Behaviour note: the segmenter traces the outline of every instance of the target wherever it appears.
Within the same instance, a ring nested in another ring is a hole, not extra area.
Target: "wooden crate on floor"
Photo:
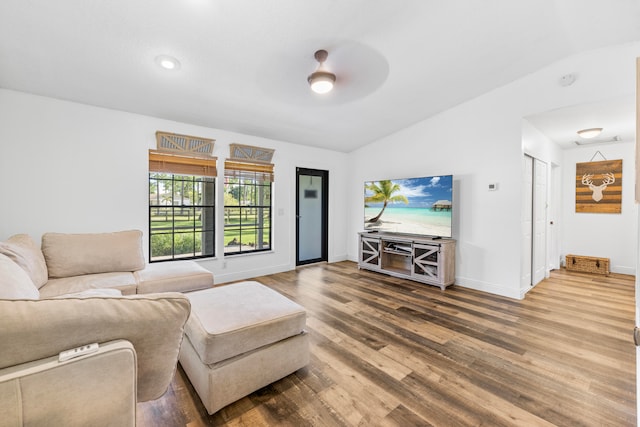
[[[609,275],[610,262],[609,258],[583,256],[570,254],[566,256],[566,269],[569,271],[583,272],[600,274]]]

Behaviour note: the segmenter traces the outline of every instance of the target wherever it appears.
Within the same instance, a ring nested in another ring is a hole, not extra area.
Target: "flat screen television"
[[[373,181],[364,182],[364,225],[365,231],[376,231],[392,233],[452,238],[453,180],[453,175],[442,175],[411,178]]]

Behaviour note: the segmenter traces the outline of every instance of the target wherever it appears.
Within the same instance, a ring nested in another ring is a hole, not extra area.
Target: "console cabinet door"
[[[413,248],[413,270],[412,274],[423,279],[432,279],[434,282],[439,284],[441,280],[440,255],[440,245],[430,245],[414,243]]]
[[[381,247],[381,239],[371,238],[366,237],[362,236],[360,244],[360,262],[362,265],[373,266],[380,268],[381,259],[381,255],[380,251]]]

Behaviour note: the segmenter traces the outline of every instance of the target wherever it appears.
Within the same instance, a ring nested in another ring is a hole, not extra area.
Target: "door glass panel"
[[[298,176],[299,223],[299,262],[322,258],[322,202],[323,198],[322,189],[322,176],[302,175]]]

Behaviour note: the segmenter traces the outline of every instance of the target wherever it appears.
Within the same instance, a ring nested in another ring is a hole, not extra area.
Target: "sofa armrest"
[[[103,425],[106,419],[113,425],[124,426],[135,426],[136,418],[136,356],[133,346],[127,341],[119,340],[102,344],[97,352],[62,362],[55,356],[14,366],[0,370],[0,424],[16,426],[36,425],[77,426]]]
[[[178,355],[183,336],[184,327],[190,312],[190,302],[184,295],[177,293],[164,293],[115,297],[66,298],[37,300],[0,300],[0,369],[39,359],[57,355],[61,351],[95,342],[101,343],[121,339],[132,342],[137,355],[137,401],[145,401],[158,398],[165,392],[170,383],[176,368]]]

